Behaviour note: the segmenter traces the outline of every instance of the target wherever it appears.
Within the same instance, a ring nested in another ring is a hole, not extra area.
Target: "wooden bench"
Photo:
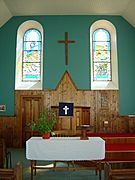
[[[4,168],[5,164],[6,156],[6,150],[5,143],[4,139],[0,139],[0,168]]]
[[[106,148],[105,146],[106,150],[105,159],[102,161],[105,175],[105,179],[109,180],[116,179],[126,179],[126,180],[130,179],[134,179],[135,180],[135,170],[134,166],[135,162],[135,133],[114,133],[116,134],[110,133],[88,133],[88,136],[93,137],[97,136],[101,137],[105,140]]]
[[[10,167],[11,169],[12,165],[11,158],[11,153],[8,151],[7,150],[6,145],[4,139],[0,139],[0,168],[2,168],[6,167],[6,168]]]
[[[107,162],[106,161],[104,170],[105,174],[105,180],[113,180],[120,179],[127,180],[131,179],[135,180],[135,168],[124,168],[120,169],[122,168],[117,169],[119,168],[114,168],[112,167],[112,163]],[[119,163],[118,161],[117,163]]]
[[[15,168],[8,168],[10,169],[6,168],[1,168],[0,171],[0,180],[22,180],[22,165],[19,163],[18,162]]]
[[[88,135],[91,137],[96,137],[98,136],[104,139],[105,141],[106,154],[105,158],[111,161],[111,160],[124,158],[129,160],[134,158],[135,160],[135,133],[125,133],[127,134],[121,133],[114,134],[112,133],[89,133]]]

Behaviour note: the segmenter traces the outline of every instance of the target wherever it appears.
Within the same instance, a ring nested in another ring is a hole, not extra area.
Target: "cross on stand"
[[[68,65],[68,44],[71,43],[75,43],[75,41],[73,40],[68,40],[68,32],[65,32],[65,40],[61,40],[57,41],[60,43],[64,43],[65,45],[65,52],[66,60],[65,64]]]

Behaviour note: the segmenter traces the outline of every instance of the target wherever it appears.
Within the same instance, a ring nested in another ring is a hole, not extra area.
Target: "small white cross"
[[[67,115],[67,111],[70,109],[66,106],[62,109],[65,111],[65,115]]]

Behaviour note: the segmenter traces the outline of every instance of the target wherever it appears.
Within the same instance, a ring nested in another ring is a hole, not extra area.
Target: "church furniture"
[[[55,125],[55,130],[57,131],[61,131],[65,130],[74,132],[74,133],[81,132],[80,128],[79,130],[78,127],[79,127],[86,124],[86,125],[90,125],[90,107],[80,106],[74,106],[73,116],[70,117],[66,116],[68,117],[59,116],[59,107],[57,106],[51,106],[51,109],[57,114],[58,118],[56,126]]]
[[[11,156],[11,152],[9,151],[7,151],[7,149],[5,141],[2,137],[0,140],[0,168],[2,168],[6,167],[6,168],[10,167],[11,168],[12,167]]]
[[[98,137],[91,138],[88,140],[80,140],[80,137],[60,137],[62,138],[53,137],[48,140],[44,140],[40,137],[33,137],[26,141],[26,158],[31,161],[31,180],[33,180],[33,174],[34,170],[38,169],[47,168],[42,166],[37,166],[36,161],[42,161],[40,160],[51,161],[66,161],[64,162],[71,161],[85,161],[83,160],[90,161],[97,161],[98,165],[99,175],[99,179],[101,179],[101,165],[100,161],[105,158],[105,143],[103,139]],[[60,170],[71,169],[73,170],[82,169],[88,168],[84,167],[59,167],[55,167],[57,168],[52,168],[50,169]]]
[[[107,168],[104,169],[108,179],[106,180],[117,179],[119,178],[127,180],[130,178],[131,179],[135,179],[135,168],[133,168],[135,163],[135,143],[130,143],[126,142],[124,143],[120,143],[106,144],[106,157],[104,161],[106,167],[107,166],[108,166],[108,171]],[[126,165],[126,169],[125,167]],[[107,173],[106,171],[107,170]]]
[[[0,179],[5,180],[5,179],[8,180],[22,180],[22,166],[19,162],[17,163],[15,168],[0,168]]]
[[[16,122],[16,116],[0,116],[0,138],[3,138],[7,147],[14,147],[15,144],[17,140],[17,137],[14,136],[15,129],[17,130],[16,126],[15,128]]]
[[[135,133],[92,133],[88,132],[87,135],[90,137],[101,137],[105,140],[106,148],[106,155],[105,160],[108,161],[130,161],[132,162],[134,158],[135,161]]]
[[[84,124],[79,127],[77,128],[81,130],[81,135],[80,139],[82,140],[86,140],[89,139],[87,135],[87,131],[89,130],[89,131],[94,127],[92,126],[91,126],[87,124],[87,125]]]
[[[135,168],[128,168],[130,167],[126,168],[113,168],[113,164],[111,163],[106,162],[105,167],[105,180],[114,180],[119,179],[126,180],[131,179],[129,180],[133,179],[134,180],[135,178]],[[119,163],[118,161],[117,164]]]
[[[4,168],[5,164],[6,156],[5,143],[4,139],[0,139],[0,168]]]
[[[135,133],[90,133],[90,131],[87,135],[91,137],[98,137],[96,136],[102,137],[105,141],[106,145],[105,146],[105,158],[102,162],[106,168],[105,169],[105,173],[108,172],[107,175],[111,180],[110,176],[111,177],[113,177],[112,179],[120,178],[118,177],[121,176],[125,177],[125,178],[131,174],[134,178],[135,180],[135,176],[134,167],[133,169],[135,162]],[[126,170],[125,168],[126,166]]]

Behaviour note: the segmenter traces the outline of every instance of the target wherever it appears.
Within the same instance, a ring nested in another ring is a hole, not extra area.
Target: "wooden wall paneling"
[[[88,107],[83,107],[82,110],[82,125],[90,125],[90,108],[89,107],[87,108]]]
[[[3,136],[3,120],[1,116],[0,118],[0,138],[4,137]]]
[[[72,130],[74,134],[76,134],[77,122],[77,118],[76,120],[75,115],[73,115],[72,119],[71,117],[72,125],[71,123],[72,127]]]
[[[15,147],[21,147],[21,139],[22,139],[20,131],[21,133],[22,131],[22,126],[21,117],[19,116],[21,116],[20,112],[22,112],[21,107],[21,92],[23,91],[15,91],[15,111],[16,119],[15,130],[15,134],[16,142]]]
[[[9,147],[13,147],[13,146],[15,139],[14,133],[15,127],[16,117],[14,116],[0,116],[0,138],[4,138],[6,146]]]
[[[30,105],[27,104],[29,104],[30,102],[27,101],[26,105],[24,105],[23,99],[26,98],[26,99],[29,98],[41,98],[42,100],[40,104],[42,105],[40,106],[44,106],[44,102],[43,93],[44,95],[43,91],[31,91],[27,90],[23,91],[23,90],[21,91],[15,91],[15,112],[17,119],[17,129],[18,131],[16,133],[18,140],[18,145],[16,146],[21,147],[22,147],[23,139],[25,136],[26,135],[28,137],[30,133],[31,135],[31,129],[29,132],[27,127],[27,133],[24,135],[22,132],[24,132],[23,130],[24,126],[26,129],[27,125],[30,123],[27,122],[29,118],[29,115],[31,115],[27,112],[27,108],[28,110],[30,109],[29,105],[33,107],[32,112],[36,114],[37,115],[36,111],[37,105],[36,106],[37,102],[36,100],[34,101],[35,106],[32,106],[33,101],[32,103],[32,100]],[[23,122],[22,119],[25,118],[26,122],[26,128]],[[24,116],[24,111],[26,112]],[[27,105],[28,105],[28,108],[27,107]],[[26,119],[25,117],[26,115]]]
[[[63,117],[59,118],[61,119],[61,130],[72,130],[72,121],[70,117]]]
[[[58,121],[55,127],[55,130],[68,130],[76,132],[77,128],[78,127],[84,124],[90,124],[90,107],[76,107],[75,105],[74,109],[74,113],[73,117],[58,117]],[[55,113],[56,111],[58,116],[58,106],[53,106],[50,108],[54,109]]]
[[[120,133],[128,133],[129,131],[129,124],[128,117],[126,116],[121,116],[117,118],[118,126],[117,131]]]
[[[3,132],[3,136],[5,140],[6,146],[8,147],[12,147],[13,146],[14,138],[14,126],[16,119],[16,117],[14,116],[12,117],[7,117],[3,119],[3,123],[5,126],[3,127],[6,127],[2,130],[5,130]]]
[[[131,133],[135,133],[135,117],[128,117],[129,125],[129,132]]]
[[[62,130],[62,118],[59,118],[59,111],[58,106],[51,106],[51,109],[56,113],[57,117],[57,121],[54,127],[54,130],[58,130],[58,131]]]
[[[97,132],[112,132],[112,125],[113,121],[118,115],[118,92],[116,91],[111,90],[107,91],[102,91],[96,91],[96,109],[97,117],[96,115],[97,127]]]
[[[23,105],[20,105],[20,100],[22,97],[29,96],[33,97],[36,96],[42,96],[43,98],[43,103],[42,103],[44,107],[58,106],[60,101],[61,102],[73,102],[76,109],[74,109],[74,116],[72,120],[68,119],[62,120],[64,119],[59,118],[58,122],[55,128],[56,129],[60,130],[65,128],[70,129],[75,131],[76,129],[76,124],[78,125],[77,126],[84,123],[89,123],[94,126],[93,131],[94,132],[112,132],[117,129],[119,124],[115,123],[118,116],[118,104],[119,100],[118,95],[118,91],[116,90],[95,90],[79,90],[77,89],[68,72],[66,71],[60,81],[55,90],[47,90],[39,91],[41,90],[31,91],[16,91],[15,94],[15,110],[17,118],[17,124],[16,126],[20,129],[17,131],[22,131],[20,125],[21,127],[21,120],[22,118],[20,114],[23,110],[21,109]],[[83,118],[87,115],[84,112],[83,116],[81,110],[77,109],[77,107],[86,107],[90,108],[90,118]],[[105,127],[104,124],[105,120],[107,122],[108,120],[108,126]],[[82,122],[83,119],[89,119],[89,122]],[[18,135],[20,140],[22,135]],[[33,111],[36,113],[37,109]],[[134,123],[129,123],[132,124]]]
[[[96,102],[96,95],[95,91],[90,91],[90,94],[89,91],[87,93],[89,93],[89,95],[87,99],[89,99],[86,101],[90,102],[90,104],[86,103],[89,105],[90,109],[90,125],[93,126],[93,132],[96,132],[96,114],[97,116],[96,109],[97,111]]]
[[[22,142],[24,145],[25,141],[26,140],[31,137],[31,129],[29,128],[30,120],[33,120],[33,114],[32,103],[32,99],[29,97],[22,97],[22,114],[21,118],[22,116],[21,122],[22,120],[22,141],[24,142]]]
[[[75,129],[81,125],[82,123],[82,117],[81,119],[82,115],[82,112],[80,108],[74,108],[74,119],[75,125]]]
[[[23,109],[22,113],[21,118],[22,116],[22,143],[25,144],[26,140],[30,138],[31,136],[38,135],[39,133],[32,131],[30,127],[30,123],[32,120],[36,122],[37,118],[39,117],[40,113],[42,110],[43,103],[42,96],[37,96],[33,95],[35,96],[22,96],[22,111]]]
[[[6,153],[5,155],[6,149],[5,142],[3,138],[0,138],[0,168],[4,168],[5,164],[5,159]]]

